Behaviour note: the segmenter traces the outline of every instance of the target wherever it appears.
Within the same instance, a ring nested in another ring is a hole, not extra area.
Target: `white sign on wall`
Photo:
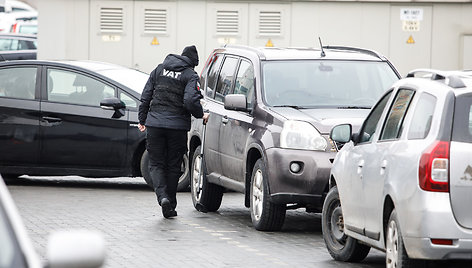
[[[423,20],[423,9],[421,8],[402,8],[400,12],[400,19],[403,21],[419,21]]]

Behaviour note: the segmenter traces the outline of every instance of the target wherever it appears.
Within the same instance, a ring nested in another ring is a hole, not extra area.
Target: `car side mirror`
[[[49,238],[47,250],[47,267],[55,268],[64,267],[100,267],[104,264],[106,250],[105,241],[101,233],[84,230],[75,230],[73,231],[62,231],[54,232]]]
[[[334,141],[340,143],[346,143],[350,141],[351,140],[352,132],[352,125],[350,124],[343,124],[333,127],[330,133],[330,139]]]
[[[115,97],[111,97],[113,98],[107,98],[103,99],[100,103],[100,107],[103,109],[110,110],[115,110],[115,112],[113,116],[111,117],[115,118],[119,118],[125,115],[125,111],[126,105],[124,102],[119,99]]]
[[[247,104],[247,99],[245,95],[241,94],[229,94],[225,96],[224,103],[224,108],[228,110],[241,111],[248,111]]]

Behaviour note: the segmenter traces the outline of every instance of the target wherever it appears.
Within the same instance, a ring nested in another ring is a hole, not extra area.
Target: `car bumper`
[[[412,202],[418,204],[424,204],[424,206],[410,211],[411,215],[406,215],[406,222],[403,222],[403,236],[405,247],[410,258],[427,259],[472,259],[472,229],[468,229],[463,227],[458,224],[453,215],[450,202],[449,193],[442,193],[422,192],[420,195],[421,202]],[[448,239],[452,240],[452,245],[443,245],[433,244],[431,239]]]
[[[307,204],[314,204],[319,205],[322,203],[328,184],[331,166],[334,159],[335,153],[316,151],[311,151],[275,148],[266,149],[267,163],[267,169],[269,177],[268,183],[272,202],[280,204],[286,204],[297,203],[302,205]],[[290,165],[295,162],[299,163],[302,168],[299,172],[295,173],[290,170]]]

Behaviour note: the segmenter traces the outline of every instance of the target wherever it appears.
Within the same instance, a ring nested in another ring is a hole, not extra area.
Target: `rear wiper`
[[[275,105],[271,107],[287,107],[297,109],[305,109],[305,107],[294,105]]]
[[[371,107],[363,106],[339,106],[341,107],[337,107],[337,109],[371,109]]]

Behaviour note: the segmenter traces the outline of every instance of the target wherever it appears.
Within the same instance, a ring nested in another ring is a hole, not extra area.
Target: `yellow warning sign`
[[[415,44],[415,42],[412,36],[413,35],[410,35],[406,43],[409,44]]]
[[[157,37],[154,37],[151,43],[151,45],[159,45],[160,44],[158,40],[157,41]]]
[[[269,39],[265,46],[268,47],[274,47],[274,45],[271,40],[272,39]]]

